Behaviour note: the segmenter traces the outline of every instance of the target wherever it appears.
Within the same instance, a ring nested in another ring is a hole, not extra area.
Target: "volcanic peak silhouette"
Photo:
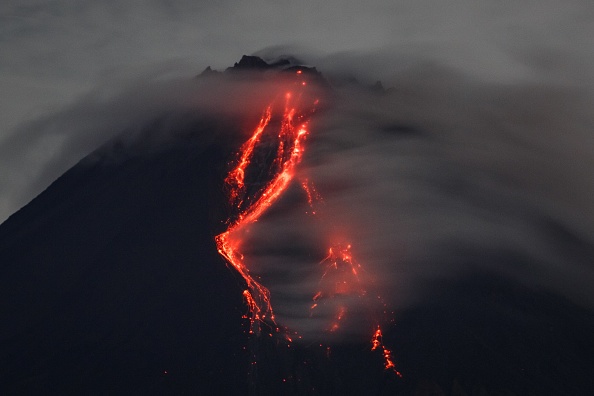
[[[385,331],[384,341],[392,348],[404,377],[401,381],[381,371],[381,360],[368,351],[368,345],[352,344],[332,345],[332,353],[296,343],[290,353],[272,338],[256,339],[247,335],[246,307],[242,297],[243,281],[218,255],[213,237],[223,231],[228,212],[222,184],[235,150],[239,148],[242,124],[236,119],[183,112],[155,118],[131,141],[119,136],[80,161],[32,201],[0,225],[0,393],[8,395],[87,394],[379,394],[418,395],[441,394],[593,394],[594,319],[591,313],[560,298],[484,273],[441,284],[414,307],[397,313],[395,325]],[[317,75],[316,69],[285,62],[269,64],[259,58],[244,56],[236,65],[216,77],[222,79],[246,70],[285,72],[297,68]],[[248,379],[249,349],[259,350],[258,375]],[[485,252],[476,260],[509,261],[526,259],[509,254],[495,255]],[[169,138],[157,146],[145,143],[163,134]]]

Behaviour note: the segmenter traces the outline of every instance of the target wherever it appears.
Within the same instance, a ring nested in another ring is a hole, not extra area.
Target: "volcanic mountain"
[[[394,351],[402,379],[383,369],[380,356],[370,352],[368,344],[337,343],[330,354],[326,346],[283,342],[267,334],[251,335],[244,295],[245,281],[218,253],[214,237],[224,231],[230,215],[224,184],[231,160],[242,143],[244,120],[211,114],[183,112],[155,116],[134,139],[121,135],[90,154],[0,226],[0,393],[8,395],[57,394],[378,394],[382,395],[587,394],[594,393],[594,315],[562,298],[480,272],[443,286],[411,308],[397,313],[396,323],[384,331],[384,342]],[[245,70],[271,74],[303,70],[329,90],[316,70],[296,65],[292,59],[269,64],[257,57],[246,57],[221,75],[208,69],[203,78],[241,79]],[[252,368],[254,351],[259,355],[257,372]]]

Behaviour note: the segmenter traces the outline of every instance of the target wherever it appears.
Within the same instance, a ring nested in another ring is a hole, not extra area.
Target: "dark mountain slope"
[[[44,192],[0,227],[0,382],[3,393],[143,393],[236,390],[245,386],[245,376],[219,374],[244,372],[247,356],[241,355],[245,340],[241,318],[244,309],[239,279],[226,267],[216,251],[213,239],[224,210],[221,185],[227,153],[219,143],[205,144],[205,132],[216,135],[216,125],[198,120],[174,126],[177,136],[158,148],[127,147],[124,154],[117,144],[108,145],[77,165],[61,177]],[[148,132],[161,132],[157,123],[150,127]]]

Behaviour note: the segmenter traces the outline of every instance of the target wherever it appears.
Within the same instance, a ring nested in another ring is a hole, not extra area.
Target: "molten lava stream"
[[[354,259],[350,243],[344,244],[338,243],[328,249],[328,255],[319,263],[325,267],[319,283],[319,289],[312,298],[313,304],[310,309],[312,314],[322,303],[333,302],[336,308],[333,319],[326,331],[333,333],[339,331],[343,321],[349,312],[347,301],[344,297],[355,296],[366,303],[366,310],[374,311],[372,304],[386,307],[379,295],[376,302],[370,299],[364,285],[372,282],[363,282],[360,277],[364,272],[362,266]],[[381,351],[385,369],[394,372],[398,377],[402,376],[395,365],[391,350],[384,345],[381,328],[377,324],[371,339],[371,351],[377,350]]]
[[[261,323],[266,323],[278,331],[270,299],[270,292],[251,276],[240,250],[243,239],[242,232],[253,223],[271,206],[287,187],[293,178],[296,166],[302,158],[303,143],[308,133],[307,117],[314,109],[315,101],[306,112],[301,107],[301,92],[297,95],[293,92],[286,92],[284,96],[284,108],[279,111],[275,101],[266,107],[258,125],[253,131],[251,136],[241,147],[234,168],[230,171],[225,180],[233,215],[227,222],[229,226],[225,232],[215,237],[218,251],[239,273],[245,281],[247,288],[242,292],[249,312],[244,316],[251,321],[250,333],[259,332]],[[262,180],[246,180],[249,170],[265,166],[269,168],[269,180],[265,181],[264,186],[254,192],[252,184],[257,185]],[[274,160],[268,164],[259,163],[258,153],[274,153]],[[299,89],[303,90],[305,85],[299,70]],[[275,118],[280,118],[280,124],[277,131],[273,126]]]
[[[244,234],[277,199],[286,189],[295,175],[295,168],[302,158],[304,141],[308,134],[308,116],[313,112],[318,101],[303,106],[302,99],[306,84],[300,71],[296,71],[298,93],[290,91],[284,94],[284,108],[275,100],[265,108],[258,124],[247,141],[241,146],[233,167],[225,179],[232,214],[227,221],[228,229],[215,237],[218,251],[225,259],[244,279],[246,286],[243,295],[248,311],[243,317],[250,320],[250,334],[260,334],[263,324],[277,332],[281,331],[275,321],[269,290],[252,277],[240,251],[245,238]],[[330,248],[327,256],[321,263],[326,267],[320,281],[320,289],[313,298],[312,312],[319,305],[332,300],[336,309],[333,320],[327,329],[331,333],[338,331],[344,319],[349,313],[348,296],[365,297],[368,292],[363,289],[360,276],[363,267],[353,259],[350,244],[339,244]],[[390,351],[383,343],[381,328],[377,326],[371,338],[372,350],[382,351],[385,369],[391,370],[399,376]],[[312,209],[311,214],[315,215],[313,200],[320,201],[321,197],[310,182],[304,179],[301,184],[306,193],[308,202]],[[286,339],[292,341],[287,332],[283,332]]]
[[[402,374],[397,370],[393,359],[391,350],[386,347],[383,342],[383,337],[381,329],[379,325],[378,325],[376,330],[372,337],[371,343],[372,343],[371,351],[377,350],[381,350],[383,356],[384,362],[384,366],[386,370],[392,370],[398,377],[402,377]]]

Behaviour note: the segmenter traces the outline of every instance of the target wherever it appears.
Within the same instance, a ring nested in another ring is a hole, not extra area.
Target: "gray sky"
[[[272,46],[299,46],[323,67],[340,67],[345,55],[351,63],[346,67],[355,71],[364,69],[374,78],[388,79],[415,62],[430,61],[450,66],[487,81],[514,83],[521,81],[552,81],[563,85],[591,86],[594,61],[594,7],[590,0],[550,1],[492,1],[478,2],[469,0],[362,1],[127,1],[82,2],[73,0],[7,0],[0,4],[0,177],[0,221],[22,206],[58,175],[102,140],[99,129],[87,128],[88,141],[65,153],[60,149],[77,131],[61,131],[56,139],[56,130],[88,125],[74,109],[81,109],[81,101],[97,103],[125,86],[171,76],[189,77],[209,65],[218,68],[229,66],[241,56]],[[62,164],[49,172],[43,169],[51,159]],[[373,52],[374,61],[350,55]],[[122,126],[115,120],[111,128]]]

